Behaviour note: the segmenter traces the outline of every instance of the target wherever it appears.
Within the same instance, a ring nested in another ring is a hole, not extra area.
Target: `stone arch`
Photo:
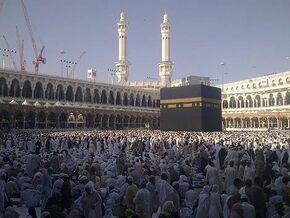
[[[283,105],[283,98],[281,93],[279,92],[277,95],[276,101],[276,105],[280,106]]]
[[[94,93],[93,102],[96,103],[100,103],[100,100],[99,93],[98,89],[94,89]]]
[[[109,104],[114,105],[115,103],[115,99],[114,101],[115,97],[114,99],[114,94],[112,90],[109,92]]]
[[[7,84],[6,79],[2,77],[1,79],[0,77],[0,96],[8,96],[8,88]]]
[[[45,94],[45,98],[49,100],[54,100],[54,94],[53,85],[50,83],[48,83],[46,89]]]
[[[67,114],[64,112],[62,112],[59,117],[59,121],[61,129],[62,128],[66,128],[67,122]]]
[[[143,116],[141,120],[141,127],[144,128],[145,126],[145,124],[148,120],[148,118]]]
[[[253,106],[253,101],[251,96],[249,94],[246,98],[246,107],[248,108],[252,108]]]
[[[109,129],[115,129],[115,125],[114,127],[115,123],[114,125],[115,119],[115,115],[111,114],[109,117]]]
[[[246,117],[245,119],[244,117],[244,127],[246,128],[250,128],[250,118]]]
[[[261,107],[261,99],[260,95],[257,95],[255,96],[254,107]]]
[[[224,118],[222,118],[222,125],[223,129],[227,128],[226,123],[226,119]]]
[[[107,124],[109,116],[106,114],[104,114],[102,118],[102,121],[101,125],[103,129],[107,129],[108,127],[108,122]]]
[[[276,86],[276,80],[274,78],[271,83],[272,86]]]
[[[86,123],[86,127],[88,128],[92,128],[94,127],[93,124],[94,126],[93,122],[94,124],[93,120],[94,122],[93,117],[91,113],[88,113],[86,116],[86,120],[85,118]]]
[[[250,120],[252,120],[252,126],[250,127],[255,128],[259,128],[259,119],[256,117],[254,117]]]
[[[228,101],[227,100],[223,100],[223,108],[226,108],[224,109],[228,108]]]
[[[156,102],[156,107],[159,108],[160,108],[160,99],[157,99]],[[158,122],[159,122],[159,121],[158,120]]]
[[[84,102],[91,103],[92,101],[91,90],[88,88],[85,89]]]
[[[242,126],[241,123],[242,125],[241,118],[236,118],[234,119],[235,127],[236,128],[242,128]]]
[[[48,115],[47,126],[50,127],[56,127],[56,114],[54,112],[50,112]]]
[[[20,111],[16,111],[14,114],[15,124],[15,128],[18,129],[23,129],[24,127],[24,113]]]
[[[270,117],[269,120],[269,128],[277,128],[278,124],[278,121],[276,117]]]
[[[129,105],[131,106],[135,106],[134,101],[134,95],[132,92],[130,95]]]
[[[103,104],[107,104],[107,95],[106,90],[102,90],[101,95],[101,103]]]
[[[144,94],[142,97],[141,106],[143,107],[147,107],[146,97]]]
[[[133,116],[131,116],[130,119],[130,128],[132,128],[136,127],[136,118]]]
[[[258,120],[260,120],[260,128],[267,128],[268,122],[267,118],[266,117],[262,117]]]
[[[45,128],[45,127],[46,123],[45,125],[46,119],[45,121],[46,114],[42,111],[40,111],[37,115],[37,120],[36,127],[39,128]]]
[[[275,104],[275,97],[274,99],[272,92],[269,96],[268,102],[269,100],[269,106],[274,106]]]
[[[83,100],[83,95],[82,88],[79,86],[78,86],[75,93],[75,102],[82,102]]]
[[[244,98],[241,96],[239,96],[238,99],[238,108],[244,108],[245,104],[244,103]]]
[[[73,89],[71,85],[70,84],[67,88],[66,93],[66,100],[69,101],[73,102],[74,100],[74,96]]]
[[[34,89],[34,98],[37,99],[42,99],[43,97],[43,87],[41,82],[37,82]]]
[[[30,111],[26,114],[25,127],[27,129],[31,129],[35,128],[35,126],[36,122],[35,124],[36,118],[35,120],[36,116],[35,113],[31,111]]]
[[[102,121],[101,123],[101,118],[102,118],[100,114],[96,114],[95,117],[95,126],[96,128],[100,128],[101,126]]]
[[[278,85],[283,85],[283,81],[281,77],[278,81]]]
[[[135,125],[137,126],[135,127],[141,127],[141,118],[139,115],[136,119]]]
[[[153,106],[152,104],[153,108],[156,108],[156,101],[157,100],[153,99]]]
[[[118,129],[122,129],[122,118],[120,114],[116,115],[116,124],[115,128]]]
[[[10,91],[9,95],[12,97],[20,97],[20,88],[19,81],[17,79],[13,79],[10,87]]]
[[[286,92],[285,97],[285,101],[284,99],[285,105],[290,105],[290,92]]]
[[[150,94],[148,97],[148,104],[147,102],[148,107],[152,107],[152,100]]]
[[[10,118],[10,113],[6,110],[1,110],[0,113],[0,130],[2,129],[9,128],[10,126],[11,121]]]
[[[116,103],[114,104],[119,105],[123,104],[122,103],[121,99],[121,95],[119,91],[118,90],[116,97]]]
[[[27,80],[24,82],[24,85],[22,91],[22,97],[25,98],[32,98],[32,91],[31,82]]]
[[[124,128],[128,128],[131,126],[129,124],[130,120],[129,116],[125,115],[127,116],[124,116],[123,123]]]
[[[128,94],[125,92],[123,96],[123,105],[126,106],[128,105]]]
[[[56,99],[60,101],[64,100],[64,90],[62,85],[60,83],[57,87],[56,94]]]
[[[229,107],[232,108],[236,108],[236,101],[234,97],[232,96],[230,99]]]
[[[140,107],[141,105],[139,104],[141,104],[140,100],[140,96],[138,93],[136,96],[135,106]]]
[[[288,126],[288,121],[287,117],[281,117],[281,129],[286,130]]]

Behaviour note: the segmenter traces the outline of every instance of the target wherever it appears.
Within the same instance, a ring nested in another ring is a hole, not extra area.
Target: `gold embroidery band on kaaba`
[[[160,100],[160,104],[171,104],[188,103],[193,103],[198,102],[211,103],[220,104],[221,102],[220,100],[207,98],[197,97],[193,97],[189,98],[184,98],[170,99],[166,99]]]
[[[210,107],[219,108],[220,106],[221,101],[216,99],[212,99],[199,97],[194,97],[190,98],[186,98],[170,99],[164,99],[160,101],[160,108],[166,108],[170,109],[175,108],[185,108],[200,107],[204,106],[205,107]]]

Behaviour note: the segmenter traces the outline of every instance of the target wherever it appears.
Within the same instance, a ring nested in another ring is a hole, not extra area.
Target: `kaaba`
[[[215,87],[204,85],[192,85],[190,86],[177,87],[167,88],[162,88],[160,91],[160,129],[163,131],[200,131],[204,132],[221,131],[222,129],[221,97],[221,89]]]

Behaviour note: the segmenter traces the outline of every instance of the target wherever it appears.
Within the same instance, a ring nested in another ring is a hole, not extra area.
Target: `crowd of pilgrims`
[[[136,129],[119,131],[80,131],[76,130],[68,131],[20,131],[0,134],[0,213],[2,217],[9,218],[25,217],[62,218],[102,218],[124,217],[139,218],[159,217],[164,218],[222,218],[273,218],[290,217],[290,183],[289,179],[290,153],[290,132],[218,132],[212,133],[166,132]],[[25,213],[20,214],[18,207],[25,207]]]

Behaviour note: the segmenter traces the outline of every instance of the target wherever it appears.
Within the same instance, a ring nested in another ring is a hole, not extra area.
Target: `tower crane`
[[[26,24],[30,37],[30,38],[32,42],[35,58],[32,63],[34,64],[35,68],[35,73],[38,74],[39,70],[39,63],[46,64],[46,58],[43,57],[43,54],[45,46],[42,46],[42,47],[39,53],[38,52],[36,44],[33,33],[31,25],[28,14],[26,6],[24,2],[24,0],[21,0],[21,4],[23,12],[25,18]]]
[[[11,50],[10,47],[10,46],[5,36],[3,34],[3,38],[7,47],[6,51],[7,50],[9,52],[10,58],[11,59],[15,70],[17,71],[17,67],[13,57],[12,53],[16,53],[16,51],[15,50]]]
[[[70,74],[74,79],[74,73],[76,66],[81,60],[83,56],[83,55],[87,52],[83,51],[80,56],[79,56],[77,60],[74,64],[70,73]]]
[[[20,36],[19,31],[17,25],[16,28],[16,32],[17,40],[19,49],[19,53],[20,69],[22,71],[26,71],[25,65],[24,54],[24,40],[20,41]]]

